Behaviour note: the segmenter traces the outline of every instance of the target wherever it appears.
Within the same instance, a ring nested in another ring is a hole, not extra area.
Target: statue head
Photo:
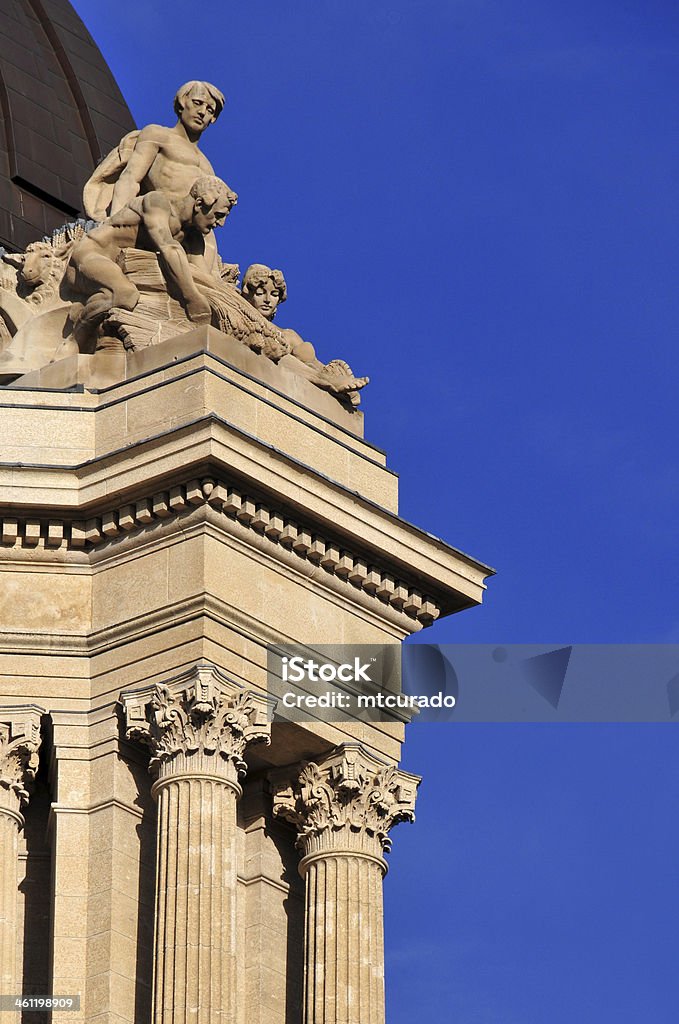
[[[190,190],[190,196],[194,202],[191,223],[201,234],[206,235],[215,228],[222,225],[233,207],[237,202],[237,194],[230,189],[219,177],[205,175],[200,177],[195,181]]]
[[[243,280],[241,291],[243,297],[261,313],[268,320],[274,319],[278,305],[287,299],[287,287],[282,271],[260,264],[253,264],[246,270]]]
[[[186,83],[177,91],[174,100],[174,109],[177,116],[187,129],[200,133],[217,119],[224,106],[225,99],[221,91],[208,82],[192,80]]]

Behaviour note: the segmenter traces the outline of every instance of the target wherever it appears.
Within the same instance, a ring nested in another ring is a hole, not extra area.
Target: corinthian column
[[[412,820],[418,777],[384,765],[357,744],[346,744],[320,764],[308,763],[293,783],[274,780],[274,813],[292,822],[298,829],[297,845],[301,853],[300,872],[305,879],[306,892],[304,1024],[385,1024],[382,880],[388,868],[383,854],[390,848],[389,830],[399,821]]]
[[[37,772],[40,737],[40,709],[23,707],[0,709],[0,992],[7,995],[20,994],[20,984],[17,971],[17,874],[19,833],[24,824],[21,808],[28,800],[30,785]]]
[[[242,792],[238,779],[246,773],[243,755],[249,742],[268,741],[270,726],[252,694],[223,684],[223,679],[212,666],[201,664],[195,671],[169,685],[160,685],[144,694],[123,694],[128,738],[141,739],[151,746],[150,770],[157,778],[151,790],[158,802],[153,1024],[235,1024],[236,912],[236,804]]]

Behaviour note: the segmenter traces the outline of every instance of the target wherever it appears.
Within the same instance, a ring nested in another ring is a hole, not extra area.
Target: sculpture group
[[[265,357],[302,376],[349,406],[357,405],[366,377],[357,377],[342,359],[323,364],[313,346],[291,329],[279,329],[273,322],[279,305],[286,300],[287,286],[282,272],[259,263],[248,268],[239,287],[239,266],[221,262],[213,232],[224,224],[238,197],[216,174],[198,144],[205,129],[216,120],[225,105],[222,93],[208,82],[191,81],[178,89],[174,105],[178,120],[172,128],[151,125],[128,134],[100,164],[84,187],[83,204],[88,219],[66,225],[52,236],[31,244],[23,255],[0,252],[0,382],[7,382],[68,356],[118,350],[134,351],[162,342],[202,324],[210,324]]]

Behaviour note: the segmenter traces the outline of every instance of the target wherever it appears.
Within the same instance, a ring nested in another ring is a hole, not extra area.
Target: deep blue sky
[[[279,322],[297,328],[327,358],[341,356],[373,379],[363,398],[368,439],[388,450],[391,466],[401,474],[401,514],[499,569],[482,608],[441,622],[421,638],[439,642],[679,642],[676,541],[679,506],[677,457],[679,161],[679,7],[656,0],[297,0],[246,4],[75,0],[75,6],[104,52],[139,123],[172,123],[171,98],[180,82],[195,77],[214,81],[228,94],[227,108],[205,137],[205,150],[241,200],[219,238],[225,260],[268,262],[285,270],[290,296]],[[389,1024],[449,1019],[457,1024],[638,1024],[676,1024],[679,998],[674,952],[678,940],[679,753],[671,726],[422,726],[412,726],[404,764],[424,776],[416,828],[398,827],[386,886]]]

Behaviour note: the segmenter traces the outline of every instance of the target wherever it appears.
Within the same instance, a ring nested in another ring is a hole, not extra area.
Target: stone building
[[[404,726],[401,720],[291,721],[277,713],[267,678],[267,653],[294,644],[396,645],[437,618],[479,604],[490,569],[398,517],[396,480],[383,453],[366,439],[356,391],[364,384],[340,360],[323,367],[236,291],[231,269],[214,263],[208,243],[200,252],[204,275],[188,279],[166,265],[195,251],[196,225],[226,216],[230,201],[213,177],[188,196],[182,156],[175,189],[147,191],[158,209],[180,210],[185,233],[153,247],[132,243],[111,260],[138,294],[136,303],[93,308],[93,291],[69,275],[97,244],[108,260],[106,227],[60,238],[49,256],[62,261],[56,288],[42,293],[19,253],[48,229],[84,211],[79,191],[96,163],[131,127],[128,111],[93,43],[65,0],[13,0],[2,9],[0,33],[12,42],[0,60],[3,123],[0,234],[17,258],[6,255],[0,305],[5,327],[0,423],[0,994],[78,996],[77,1008],[25,1013],[22,1019],[142,1024],[384,1024],[382,885],[392,826],[412,816],[418,778],[398,769]],[[178,141],[202,174],[199,135],[219,114],[219,91],[205,83],[188,83],[177,99],[178,123],[158,143],[159,160]],[[39,107],[44,92],[72,150],[60,156]],[[89,182],[107,185],[107,163]]]

